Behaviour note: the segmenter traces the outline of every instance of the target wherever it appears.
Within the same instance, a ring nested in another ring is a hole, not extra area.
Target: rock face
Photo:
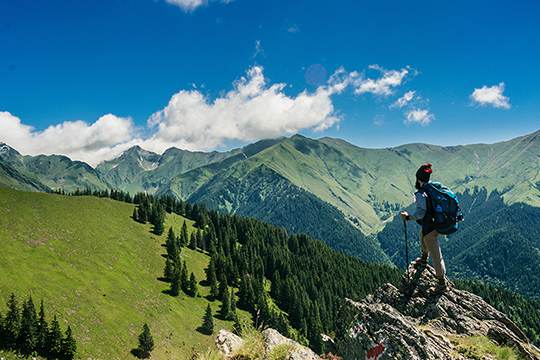
[[[265,329],[262,333],[264,340],[264,354],[260,354],[262,359],[268,359],[270,354],[275,347],[281,345],[289,345],[290,348],[284,360],[318,360],[321,358],[307,347],[301,345],[295,341],[285,337],[276,330],[272,329]],[[219,352],[226,358],[231,359],[235,359],[235,352],[241,348],[244,343],[244,340],[238,336],[226,330],[220,330],[215,341]],[[249,360],[247,359],[241,358],[244,360]]]
[[[540,351],[529,343],[527,338],[519,328],[505,315],[488,304],[481,298],[473,294],[456,289],[449,283],[446,292],[437,293],[434,270],[429,266],[422,271],[411,266],[409,270],[410,278],[404,277],[400,289],[390,284],[384,285],[374,294],[359,302],[347,299],[340,315],[340,326],[335,339],[336,351],[345,359],[409,359],[413,360],[446,359],[477,359],[458,349],[456,339],[477,336],[486,336],[499,345],[512,346],[523,359],[540,359]]]

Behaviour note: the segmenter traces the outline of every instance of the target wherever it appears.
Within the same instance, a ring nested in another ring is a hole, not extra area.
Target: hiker
[[[446,282],[445,278],[446,270],[444,260],[442,255],[438,238],[439,233],[435,228],[432,211],[429,205],[428,193],[425,187],[430,181],[430,176],[432,172],[432,164],[424,164],[417,170],[415,186],[416,190],[415,195],[416,209],[414,214],[410,214],[406,211],[402,211],[400,214],[404,221],[415,221],[421,225],[420,233],[421,247],[422,253],[421,257],[415,260],[415,267],[424,267],[427,265],[428,257],[431,256],[437,279],[439,290],[443,291],[446,287]]]

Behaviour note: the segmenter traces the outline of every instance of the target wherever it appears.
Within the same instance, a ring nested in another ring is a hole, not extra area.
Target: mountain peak
[[[134,145],[122,153],[120,157],[127,157],[131,156],[144,157],[159,157],[159,155],[150,151],[144,149],[138,145]]]
[[[18,151],[13,148],[5,143],[1,142],[0,143],[0,157],[6,158],[9,157],[20,157],[21,155]]]

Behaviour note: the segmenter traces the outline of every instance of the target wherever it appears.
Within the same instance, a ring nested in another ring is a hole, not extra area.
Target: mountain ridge
[[[313,139],[298,134],[290,137],[263,140],[225,152],[195,152],[174,148],[168,149],[161,155],[147,151],[138,146],[132,147],[115,159],[102,163],[94,169],[56,156],[50,157],[55,174],[49,174],[47,163],[41,164],[37,157],[13,155],[9,158],[0,154],[0,159],[27,177],[52,189],[61,187],[71,191],[84,187],[118,189],[131,192],[143,192],[174,196],[189,201],[209,201],[214,208],[241,213],[247,216],[262,216],[254,205],[258,200],[250,195],[245,176],[262,164],[279,175],[294,188],[298,188],[337,210],[340,230],[353,226],[366,237],[379,233],[398,210],[412,203],[414,173],[419,163],[431,162],[434,167],[434,179],[443,182],[457,192],[483,187],[489,192],[498,191],[506,204],[523,203],[540,207],[540,130],[507,141],[490,144],[479,144],[444,146],[416,143],[377,149],[362,148],[341,139],[328,137]],[[288,223],[278,223],[290,229],[302,229],[317,238],[321,233],[332,234],[331,226],[322,232],[303,214],[288,214]],[[273,202],[277,209],[286,210],[288,205],[281,202]],[[237,200],[233,209],[226,198],[231,196]],[[38,190],[35,186],[20,184],[23,189]],[[271,172],[263,172],[270,177],[266,184],[273,183]],[[259,186],[266,182],[248,178]],[[17,180],[10,179],[3,183],[17,184]],[[212,192],[202,196],[203,190],[211,188]],[[327,243],[335,243],[334,238],[326,238]],[[336,233],[335,238],[348,236]],[[328,214],[335,211],[328,208]],[[271,189],[258,189],[264,192]]]

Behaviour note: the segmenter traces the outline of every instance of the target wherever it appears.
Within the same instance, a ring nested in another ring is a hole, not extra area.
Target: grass
[[[471,336],[467,337],[459,336],[452,336],[451,340],[455,346],[458,354],[460,354],[470,359],[477,359],[479,360],[484,359],[488,356],[496,360],[520,360],[522,359],[513,348],[506,346],[501,346],[496,344],[485,336]]]
[[[131,358],[130,350],[137,345],[137,337],[145,321],[149,324],[155,341],[155,349],[152,354],[153,359],[181,358],[194,352],[204,352],[213,345],[213,337],[201,334],[195,330],[201,323],[208,301],[203,297],[209,293],[209,288],[199,286],[200,297],[192,298],[183,294],[175,298],[163,293],[169,286],[157,279],[162,275],[165,250],[163,246],[167,231],[161,236],[150,234],[151,226],[137,223],[131,219],[133,205],[110,200],[91,197],[69,197],[51,194],[19,192],[0,188],[0,251],[2,258],[0,265],[0,311],[5,312],[5,300],[12,291],[21,299],[31,295],[36,303],[43,298],[48,317],[57,314],[64,329],[70,323],[78,344],[78,357],[86,359],[122,359]],[[198,280],[202,280],[209,258],[206,254],[184,248],[182,254],[190,271],[194,272]],[[176,215],[168,215],[166,222],[166,230],[171,225],[177,233],[185,219]],[[232,328],[232,323],[215,318],[215,329]],[[211,302],[211,307],[216,314],[220,302]],[[246,312],[240,312],[242,318],[250,317]],[[187,220],[191,232],[193,222]]]
[[[244,341],[242,345],[234,354],[233,358],[237,359],[254,360],[262,360],[264,355],[265,351],[264,337],[260,331],[252,327],[247,327],[242,334],[242,337]]]

